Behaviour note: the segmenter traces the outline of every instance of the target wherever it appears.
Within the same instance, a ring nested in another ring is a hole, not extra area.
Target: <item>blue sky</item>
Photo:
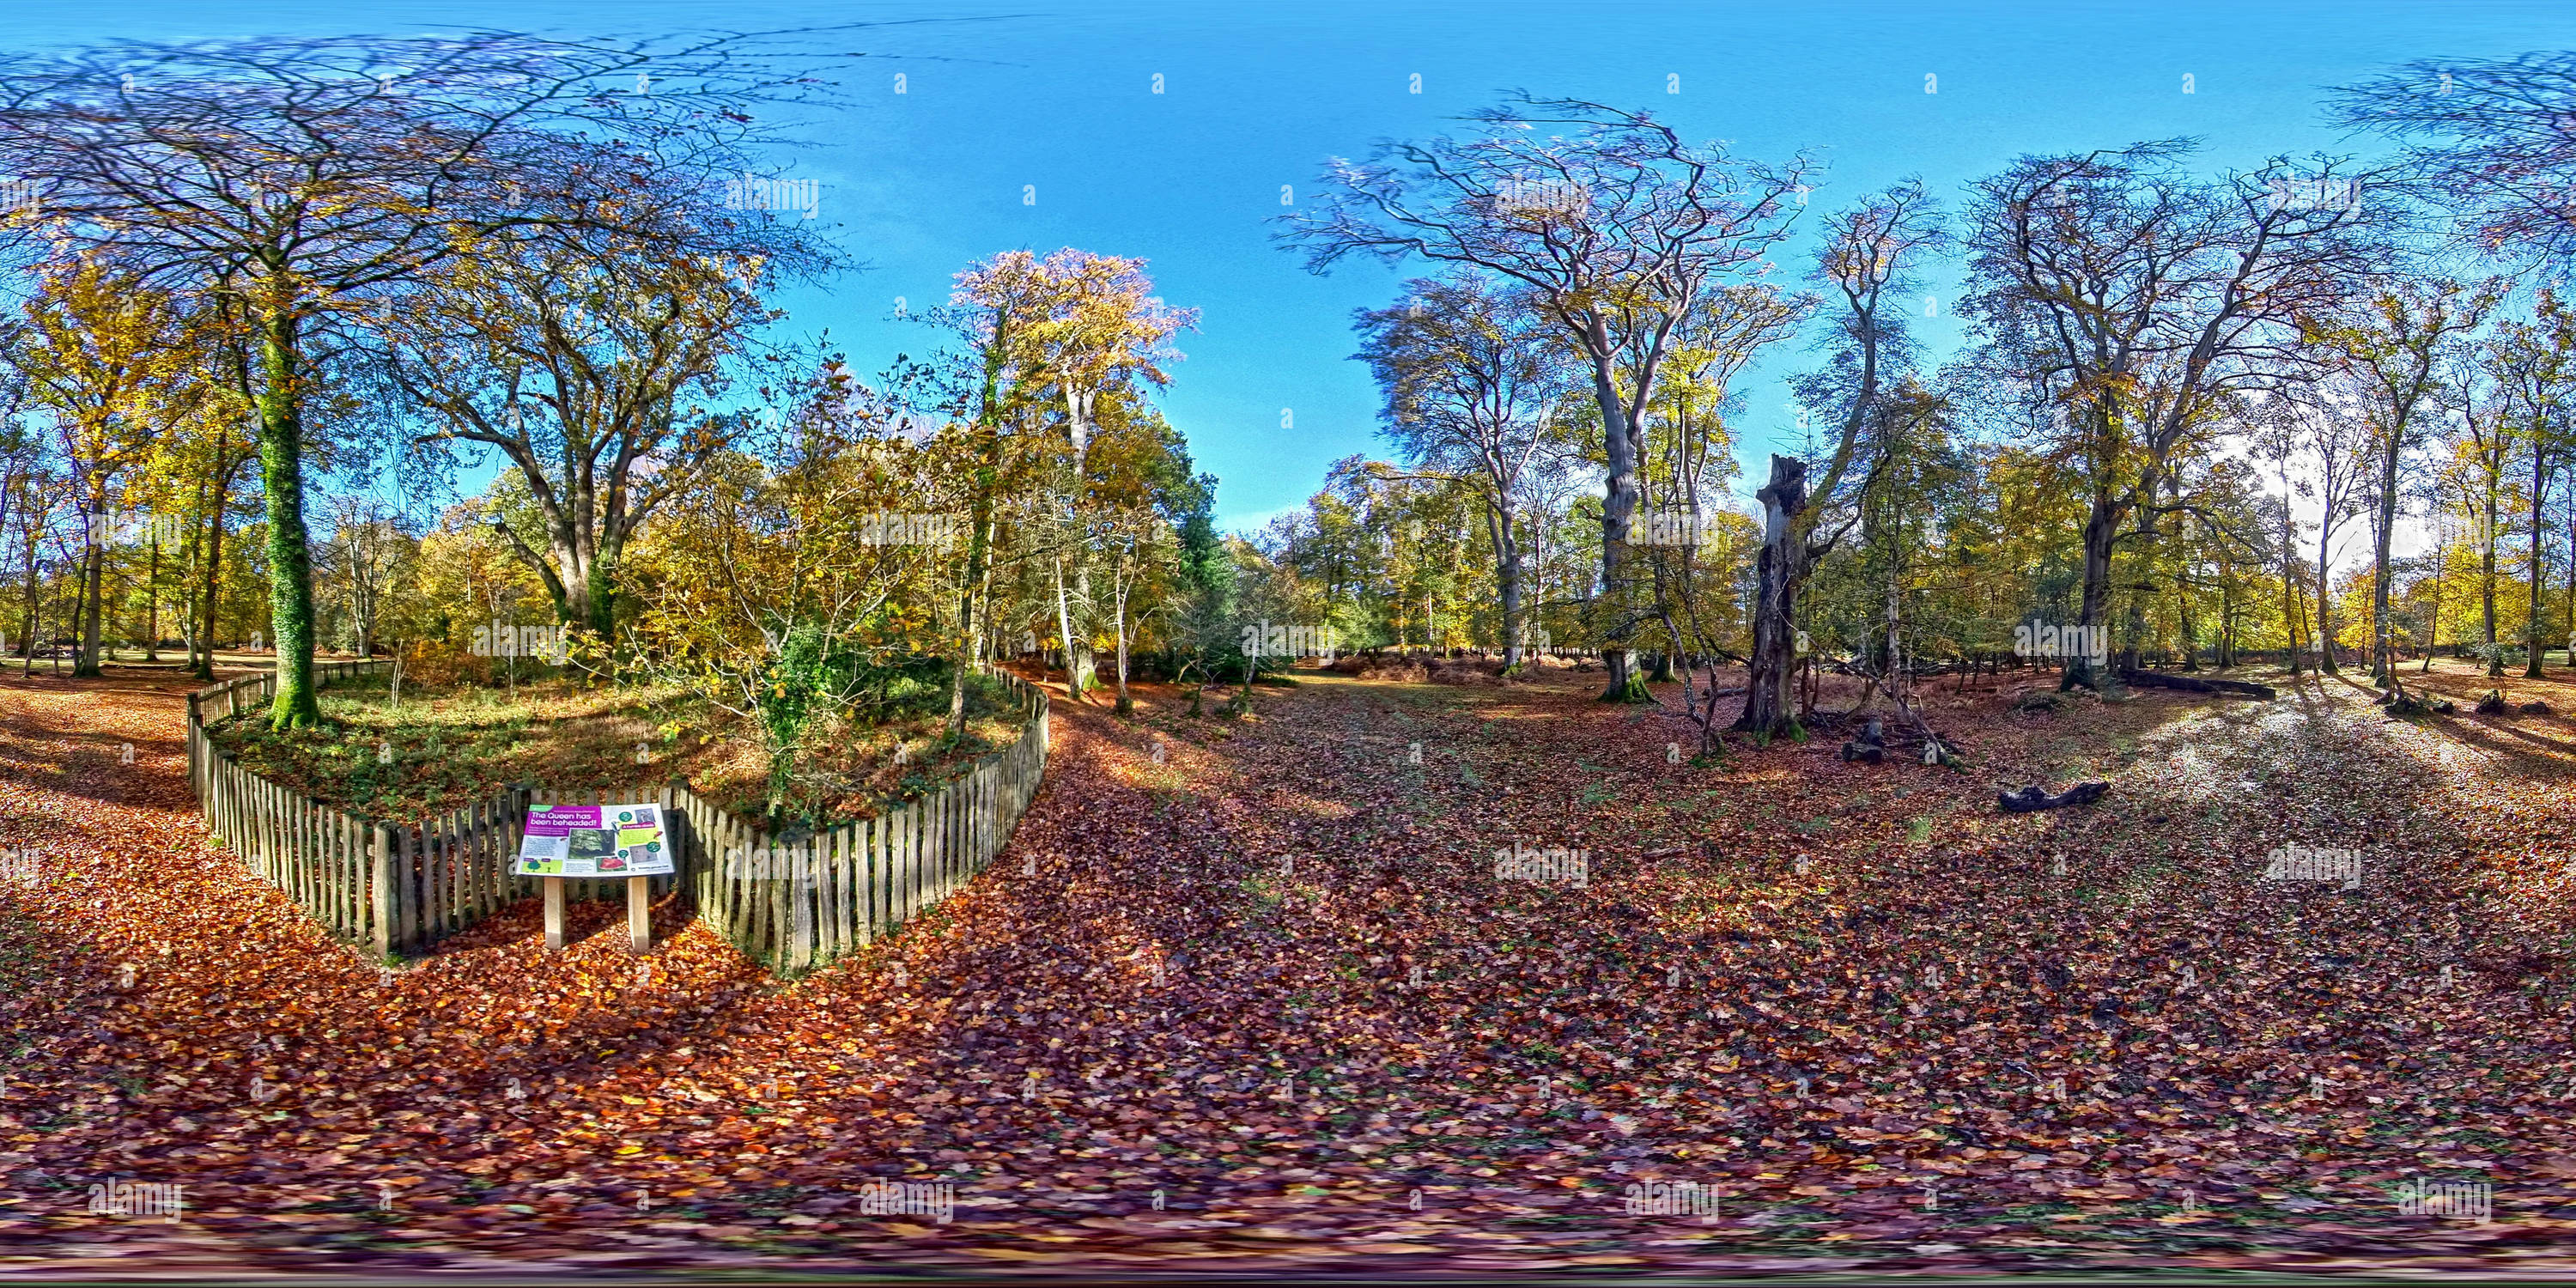
[[[365,6],[297,0],[33,6],[22,0],[0,18],[0,38],[19,47],[102,41],[499,26],[565,35],[886,23],[832,38],[871,57],[849,63],[847,107],[816,124],[786,173],[819,181],[819,215],[868,270],[785,298],[799,329],[827,329],[863,372],[931,342],[921,327],[892,317],[898,296],[917,308],[943,299],[954,271],[1003,249],[1080,248],[1145,258],[1164,298],[1202,313],[1164,403],[1205,469],[1220,476],[1219,518],[1245,528],[1309,496],[1334,458],[1383,449],[1373,436],[1376,398],[1348,331],[1350,311],[1390,300],[1403,273],[1360,265],[1318,279],[1270,241],[1285,184],[1302,202],[1327,156],[1361,154],[1375,138],[1427,135],[1512,88],[1647,107],[1695,137],[1725,139],[1746,156],[1776,159],[1810,148],[1830,166],[1815,211],[1914,173],[1954,204],[1966,183],[2021,153],[2087,149],[2184,134],[2204,138],[2207,166],[2250,165],[2271,154],[2355,150],[2318,122],[2319,89],[2403,60],[2572,47],[2576,5],[2500,0],[2437,3],[1775,4],[1359,3],[874,6],[787,1],[378,0]],[[1791,434],[1784,377],[1808,357],[1793,341],[1749,373],[1738,455],[1749,462]],[[1925,337],[1941,352],[1958,337],[1947,311],[1956,279],[1936,271]],[[1787,249],[1785,269],[1803,269],[1804,240]]]

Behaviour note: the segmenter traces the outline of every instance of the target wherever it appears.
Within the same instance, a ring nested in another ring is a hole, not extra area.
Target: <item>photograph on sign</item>
[[[581,877],[617,877],[668,874],[675,871],[672,852],[659,805],[648,803],[593,806],[531,806],[516,868],[518,875]]]

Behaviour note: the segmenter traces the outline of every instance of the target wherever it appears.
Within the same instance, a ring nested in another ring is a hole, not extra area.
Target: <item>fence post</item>
[[[389,828],[372,822],[367,825],[369,835],[370,887],[370,911],[372,922],[372,944],[380,960],[391,956],[394,949],[393,837]]]
[[[652,878],[638,875],[626,878],[627,909],[631,952],[640,955],[649,952],[651,944],[650,906],[649,885]]]
[[[565,945],[565,894],[563,877],[549,875],[541,878],[544,922],[544,946],[548,951],[561,950]]]

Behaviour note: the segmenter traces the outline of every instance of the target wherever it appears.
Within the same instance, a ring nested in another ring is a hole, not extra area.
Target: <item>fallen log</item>
[[[2106,793],[2110,785],[2107,781],[2089,781],[2080,783],[2063,793],[2051,795],[2041,786],[2032,785],[2014,792],[1998,792],[1998,806],[2005,813],[2035,812],[2075,805],[2090,805]]]
[[[2205,693],[2218,693],[2268,700],[2277,698],[2277,691],[2269,686],[2248,682],[2229,680],[2214,680],[2127,668],[2119,671],[2121,681],[2134,687],[2153,687]]]
[[[2435,696],[2410,694],[2399,689],[2381,692],[2378,703],[2391,718],[2408,718],[2429,714],[2456,714],[2457,707],[2453,701]]]

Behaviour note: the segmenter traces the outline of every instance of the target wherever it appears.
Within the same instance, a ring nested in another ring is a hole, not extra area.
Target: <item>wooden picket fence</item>
[[[205,735],[205,721],[261,710],[274,698],[276,676],[265,671],[196,691],[187,702],[190,778],[210,830],[254,872],[276,885],[333,933],[384,956],[415,955],[516,900],[537,896],[543,879],[512,874],[529,807],[655,800],[662,806],[678,872],[651,878],[654,898],[682,887],[711,927],[777,975],[798,975],[884,936],[965,884],[999,852],[1042,779],[1048,740],[1048,700],[1044,692],[1005,673],[994,673],[1022,701],[1025,718],[1019,738],[931,796],[819,834],[777,838],[705,801],[682,781],[623,790],[560,792],[525,784],[436,817],[403,824],[367,819],[267,781],[243,768]],[[566,897],[577,901],[624,898],[623,880],[568,879]],[[380,674],[387,662],[316,663],[316,684]]]
[[[1043,692],[1006,674],[996,673],[1022,699],[1027,717],[1016,743],[981,760],[940,792],[868,819],[804,837],[772,837],[703,801],[685,787],[677,788],[678,812],[686,817],[698,863],[693,866],[697,912],[728,940],[781,976],[795,976],[885,935],[964,885],[998,854],[1041,782],[1048,743],[1048,699]]]

